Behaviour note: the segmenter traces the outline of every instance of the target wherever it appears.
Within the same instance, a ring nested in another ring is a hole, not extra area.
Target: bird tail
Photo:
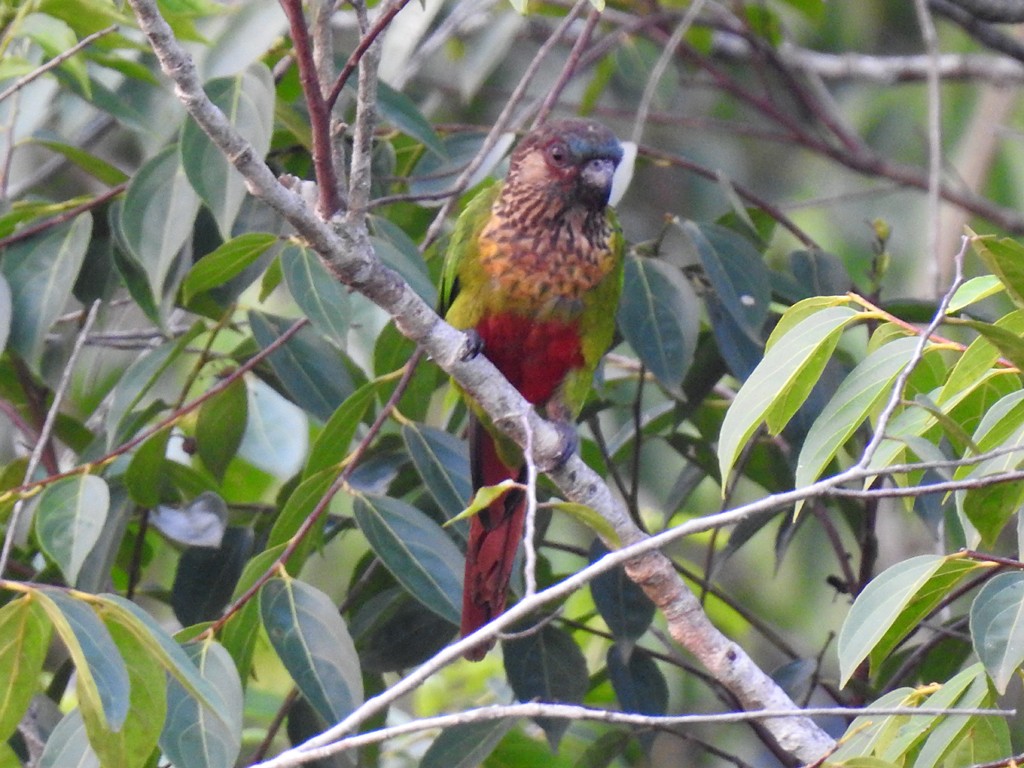
[[[523,490],[513,489],[505,493],[472,518],[465,567],[461,635],[466,636],[501,614],[505,609],[507,593],[516,553],[523,534],[526,500]],[[494,439],[474,416],[470,425],[470,443],[471,467],[474,490],[510,479],[523,481],[524,467],[509,467],[501,460]],[[474,647],[464,654],[468,660],[477,661],[483,658],[494,642]]]

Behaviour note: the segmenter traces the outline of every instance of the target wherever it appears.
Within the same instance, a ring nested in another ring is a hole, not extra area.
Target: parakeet
[[[614,172],[622,157],[622,147],[610,129],[590,120],[571,119],[546,124],[529,133],[513,151],[506,179],[478,193],[458,219],[445,260],[441,299],[447,321],[455,327],[477,332],[483,353],[530,403],[544,408],[547,416],[568,426],[583,406],[598,362],[612,342],[623,271],[623,240],[617,220],[608,204]],[[464,637],[503,612],[517,548],[523,535],[525,500],[522,490],[511,490],[472,518],[466,559],[461,631]],[[472,401],[469,440],[473,490],[510,479],[524,480],[522,451],[510,440],[500,434]],[[481,660],[490,647],[478,646],[465,654],[470,660]]]

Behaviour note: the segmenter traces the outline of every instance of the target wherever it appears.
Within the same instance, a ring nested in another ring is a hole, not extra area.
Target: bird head
[[[531,132],[519,143],[510,160],[509,182],[514,185],[543,191],[547,194],[557,196],[564,207],[581,206],[590,210],[601,210],[607,205],[615,170],[623,155],[623,150],[617,138],[608,128],[592,120],[568,119],[545,124]]]

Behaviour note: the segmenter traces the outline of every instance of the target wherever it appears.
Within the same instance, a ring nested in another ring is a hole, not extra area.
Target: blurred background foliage
[[[0,487],[24,490],[0,497],[8,544],[4,617],[87,647],[86,636],[53,618],[75,612],[37,584],[128,596],[162,623],[142,630],[118,603],[75,596],[111,627],[114,656],[159,660],[177,682],[167,700],[212,707],[177,656],[159,656],[157,636],[180,629],[222,667],[209,673],[225,690],[222,754],[176,740],[174,719],[138,726],[137,764],[243,765],[318,732],[453,638],[464,528],[437,524],[457,514],[469,493],[462,419],[445,377],[427,361],[417,367],[392,411],[388,401],[414,349],[371,302],[341,287],[276,214],[254,200],[179,105],[125,6],[100,0],[0,1],[0,276]],[[749,443],[723,493],[715,452],[725,408],[764,354],[764,340],[783,308],[808,297],[858,291],[892,316],[925,323],[948,285],[965,222],[982,234],[1024,235],[1019,88],[1024,72],[1014,25],[959,23],[944,2],[932,2],[939,47],[929,59],[915,3],[878,0],[748,0],[726,4],[640,1],[584,5],[526,87],[502,133],[525,129],[553,93],[555,116],[590,115],[639,147],[632,183],[617,209],[633,247],[616,345],[583,420],[581,451],[620,492],[639,523],[650,532],[792,487],[798,447],[838,384],[868,349],[869,323],[846,334],[807,402],[783,434]],[[915,554],[953,551],[965,540],[947,531],[951,500],[930,496],[916,502],[817,500],[797,521],[785,510],[667,548],[717,624],[803,704],[863,704],[896,687],[952,678],[972,651],[962,623],[897,651],[841,692],[835,638],[855,596],[881,571]],[[370,224],[377,254],[431,303],[452,211],[433,228],[438,209],[573,3],[529,1],[524,14],[503,0],[426,0],[403,7],[383,36]],[[480,665],[454,664],[386,715],[391,724],[478,704],[546,696],[654,714],[730,709],[731,696],[667,642],[644,597],[619,574],[569,598],[559,619],[534,638],[509,642]],[[191,53],[212,97],[278,173],[312,179],[310,119],[280,4],[165,0],[159,6]],[[364,765],[764,765],[794,762],[758,725],[632,730],[608,725],[543,721],[500,725],[409,736],[361,752]],[[96,751],[117,715],[104,698],[129,690],[99,676],[99,700],[67,685],[81,658],[57,652],[8,672],[8,686],[33,696],[37,724],[26,726],[15,706],[2,718],[5,766],[45,752],[42,765],[59,765],[59,750]],[[569,514],[542,512],[540,581],[549,584],[598,556],[593,532]],[[260,596],[221,619],[222,612],[270,567],[358,446],[346,485]],[[942,204],[930,206],[928,67],[939,67]],[[330,17],[331,73],[339,71],[360,42],[360,12],[343,3]],[[334,105],[341,155],[348,157],[356,96],[352,79]],[[951,766],[1008,756],[1009,735],[995,727],[974,761],[943,752]],[[1013,306],[1002,294],[974,306],[975,317],[994,322]],[[490,153],[473,185],[502,174],[501,153]],[[23,83],[40,66],[99,32],[78,53]],[[297,639],[324,645],[324,668]],[[1005,535],[990,549],[1019,557]],[[56,396],[60,410],[52,429],[43,425]],[[969,277],[991,269],[970,255]],[[24,594],[50,607],[43,620]],[[131,647],[125,626],[147,638]],[[1000,703],[1019,701],[1018,682]],[[913,765],[914,753],[884,764]],[[272,355],[260,352],[293,333]],[[838,737],[846,723],[824,723]]]

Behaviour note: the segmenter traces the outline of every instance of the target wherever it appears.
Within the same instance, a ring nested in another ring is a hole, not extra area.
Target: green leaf
[[[159,504],[163,496],[167,445],[171,434],[171,427],[167,427],[150,436],[135,450],[124,476],[124,482],[133,500],[142,507],[153,508]]]
[[[350,629],[357,648],[364,673],[398,672],[414,668],[433,656],[449,643],[458,631],[457,626],[434,613],[402,588],[395,586],[376,593],[360,606],[350,622]]]
[[[1024,341],[1015,333],[998,325],[968,319],[959,321],[977,331],[985,338],[999,349],[1000,353],[1019,369],[1024,371]]]
[[[90,744],[80,708],[75,708],[64,716],[51,733],[39,761],[39,768],[101,768],[100,761]]]
[[[419,141],[432,152],[442,157],[446,155],[445,149],[431,124],[421,113],[411,98],[381,82],[378,87],[378,96],[377,107],[383,120],[408,135]]]
[[[181,288],[183,303],[187,305],[199,294],[222,285],[237,275],[254,262],[279,240],[276,235],[254,232],[240,235],[227,241],[197,261],[185,276]]]
[[[415,352],[416,344],[401,334],[392,322],[387,324],[378,335],[374,346],[373,371],[378,377],[389,377],[394,381],[391,375],[401,371]],[[413,374],[412,378],[398,402],[397,410],[410,419],[426,420],[430,410],[430,402],[442,376],[439,368],[435,365],[419,364]],[[378,390],[383,401],[393,391],[394,384],[390,388]]]
[[[117,167],[78,147],[58,141],[37,140],[33,142],[47,148],[63,156],[87,173],[103,183],[112,186],[128,181],[129,177]]]
[[[241,681],[232,659],[222,646],[214,642],[185,645],[184,652],[200,678],[211,687],[218,691],[222,700],[222,709],[216,712],[202,704],[174,678],[170,680],[167,690],[167,719],[160,737],[160,747],[174,765],[184,768],[230,768],[234,766],[241,749],[243,702]]]
[[[93,710],[84,707],[82,714],[91,743],[102,764],[124,768],[141,768],[148,763],[164,723],[166,712],[166,674],[159,664],[155,664],[146,647],[133,632],[117,621],[117,617],[112,617],[106,624],[121,657],[125,660],[129,679],[129,715],[121,728],[109,732]]]
[[[989,566],[955,556],[921,555],[900,562],[886,570],[870,582],[857,598],[843,624],[837,643],[842,685],[846,683],[864,659],[870,657],[873,667],[881,660],[970,573]]]
[[[416,469],[426,488],[446,516],[450,517],[462,510],[473,493],[469,476],[469,462],[465,443],[448,433],[426,425],[410,422],[402,426],[402,436]]]
[[[354,507],[356,521],[373,550],[399,582],[426,606],[443,618],[455,624],[459,623],[461,613],[463,556],[453,542],[434,521],[417,509],[399,500],[376,495],[361,495],[356,497]]]
[[[654,617],[655,607],[653,603],[639,586],[628,578],[623,567],[619,567],[595,576],[590,583],[591,594],[598,611],[617,640],[632,643],[646,632]],[[608,548],[599,540],[595,539],[590,549],[589,559],[592,564],[610,552]]]
[[[427,303],[433,306],[437,306],[437,293],[436,288],[429,275],[422,257],[414,245],[408,247],[410,243],[400,243],[395,240],[376,236],[371,236],[370,240],[376,255],[385,265],[393,269],[401,275],[415,292]],[[402,245],[408,246],[403,249]]]
[[[363,702],[362,678],[355,647],[335,604],[319,590],[293,579],[274,578],[267,582],[260,591],[260,613],[272,645],[301,692],[328,725],[338,722]]]
[[[984,275],[969,279],[958,288],[946,309],[946,314],[951,314],[1002,291],[1004,287],[997,275]]]
[[[78,475],[55,483],[45,488],[40,497],[36,511],[35,528],[40,545],[46,553],[59,567],[69,585],[75,585],[80,571],[88,555],[98,540],[106,522],[110,503],[110,493],[106,482],[96,475]]]
[[[247,427],[237,454],[253,466],[279,478],[289,477],[300,469],[308,451],[309,441],[309,422],[303,411],[261,380],[253,378],[248,381]]]
[[[875,758],[868,757],[878,753],[891,741],[893,733],[902,721],[899,716],[874,714],[871,710],[915,706],[923,697],[911,688],[899,688],[883,695],[865,708],[865,714],[856,718],[847,729],[840,741],[838,749],[829,759],[837,765],[851,765],[850,760],[870,760]],[[898,768],[902,768],[902,762],[895,764],[877,759],[878,768],[887,768],[894,765]],[[864,763],[864,768],[875,768],[875,763]]]
[[[345,457],[360,425],[369,407],[375,400],[382,383],[376,380],[365,383],[344,401],[328,420],[314,442],[303,473],[306,479],[324,468],[338,465]]]
[[[579,503],[559,500],[545,501],[545,506],[569,515],[593,531],[604,541],[610,542],[616,546],[622,545],[618,533],[610,522],[593,508]],[[482,495],[491,488],[500,489],[515,487],[515,483],[510,480],[497,485],[479,489],[473,500],[472,507],[476,513],[489,506],[490,502],[499,496],[503,491],[488,492],[486,496]]]
[[[998,239],[993,235],[973,237],[971,241],[973,249],[993,274],[997,276],[1016,305],[1024,308],[1024,246],[1009,238]]]
[[[108,433],[108,446],[112,447],[135,434],[134,428],[142,426],[134,423],[138,411],[156,386],[161,382],[162,378],[203,330],[203,323],[198,323],[172,342],[167,342],[152,350],[139,355],[125,371],[114,388],[105,422]]]
[[[765,419],[771,418],[770,428],[778,432],[802,403],[816,379],[814,372],[820,371],[833,351],[844,328],[862,315],[845,305],[826,308],[801,320],[769,350],[738,392],[723,421],[719,439],[719,462],[723,486],[744,446]]]
[[[507,678],[517,699],[524,702],[534,701],[575,704],[581,702],[587,691],[589,678],[585,659],[582,652],[570,635],[551,624],[546,624],[538,631],[529,632],[519,638],[502,641],[503,660]],[[537,722],[545,731],[553,750],[571,723],[564,719],[537,718]],[[526,627],[516,627],[520,631]]]
[[[148,651],[151,657],[155,660],[194,698],[216,716],[226,718],[230,716],[225,704],[227,694],[214,687],[199,674],[185,650],[157,623],[155,619],[134,603],[117,595],[105,594],[94,598],[96,607],[108,622],[113,618],[133,633]]]
[[[45,56],[50,59],[56,58],[70,49],[78,42],[75,32],[67,23],[49,14],[33,13],[23,17],[19,31],[24,36],[36,43],[43,51]],[[83,56],[79,53],[66,59],[59,64],[59,68],[68,74],[87,99],[90,93],[90,81]]]
[[[180,145],[182,167],[194,190],[212,212],[222,237],[226,239],[232,236],[232,227],[247,193],[244,179],[213,142],[193,120],[187,120],[183,126]],[[232,125],[252,146],[256,159],[262,159],[269,150],[273,127],[275,88],[272,74],[263,62],[256,62],[235,76],[214,79],[205,84],[205,89],[212,102],[219,107]]]
[[[622,711],[650,715],[664,715],[667,710],[669,694],[668,685],[664,676],[652,658],[646,653],[635,652],[620,645],[616,644],[609,647],[606,658],[609,677]]]
[[[341,349],[346,348],[351,310],[348,292],[335,277],[328,272],[315,252],[308,248],[289,243],[279,255],[285,281],[292,296],[305,316],[309,318],[317,330]]]
[[[64,312],[75,282],[81,269],[92,232],[92,216],[87,213],[78,216],[68,223],[56,226],[40,235],[9,246],[0,260],[0,272],[6,280],[11,294],[10,334],[8,344],[22,355],[34,369],[38,366],[41,359],[45,337],[58,317]]]
[[[942,764],[943,758],[969,735],[974,730],[978,717],[961,717],[947,715],[916,718],[914,725],[921,729],[924,740],[914,762],[915,768],[934,768]],[[994,697],[989,696],[989,685],[981,664],[975,664],[964,670],[942,685],[941,689],[927,698],[924,706],[945,709],[967,709],[980,708],[993,703]]]
[[[254,534],[250,528],[230,527],[225,532],[219,546],[215,548],[207,546],[190,546],[183,551],[177,566],[171,592],[171,604],[177,619],[185,627],[217,619],[228,604],[254,546]]]
[[[496,484],[488,486],[483,486],[475,491],[468,505],[457,515],[445,523],[445,526],[449,526],[453,523],[469,519],[488,507],[497,499],[512,489],[521,487],[520,483],[511,479],[507,479]],[[565,508],[570,502],[552,503],[553,507],[563,509],[571,514],[575,512]],[[594,515],[598,514],[591,510]],[[590,509],[586,507],[582,509]]]
[[[308,519],[333,483],[338,472],[332,467],[305,478],[295,489],[288,498],[276,519],[269,535],[267,546],[272,548],[288,542]],[[321,515],[314,531],[303,540],[289,559],[288,566],[293,572],[298,572],[308,555],[317,544],[318,539],[317,532],[322,529],[326,515]]]
[[[795,488],[803,488],[815,482],[838,451],[853,435],[857,429],[888,396],[893,382],[906,365],[919,340],[914,337],[905,337],[884,345],[873,351],[853,369],[840,385],[828,404],[812,425],[800,450],[795,477]]]
[[[195,437],[198,454],[204,465],[216,479],[222,480],[229,464],[240,446],[248,419],[248,396],[245,380],[240,377],[219,394],[203,403],[197,417]]]
[[[1024,498],[1024,482],[1010,482],[956,492],[958,508],[967,517],[986,543],[993,543],[1007,523],[1015,514]],[[1002,398],[988,407],[973,435],[973,443],[981,454],[998,449],[1024,446],[1024,392],[1017,390]],[[953,479],[978,478],[1016,469],[1023,460],[1019,452],[1010,452],[980,462],[974,467],[967,465],[956,468]]]
[[[259,635],[260,619],[257,600],[250,600],[232,615],[224,626],[221,633],[221,641],[232,658],[241,677],[247,678],[250,672],[256,641]],[[284,549],[284,545],[267,549],[251,558],[245,566],[236,586],[232,599],[237,600],[248,590],[272,567]]]
[[[622,297],[618,310],[618,324],[625,338],[644,364],[664,387],[675,393],[681,393],[682,380],[692,361],[700,328],[700,303],[694,290],[677,268],[653,259],[631,257],[626,259]]]
[[[177,146],[170,146],[153,157],[136,172],[126,191],[120,214],[119,228],[123,234],[126,245],[147,276],[150,289],[158,304],[165,291],[167,279],[185,243],[191,235],[200,202],[180,165]]]
[[[128,670],[108,629],[89,606],[56,589],[46,588],[35,592],[43,609],[67,648],[76,668],[76,690],[86,723],[93,723],[96,729],[90,728],[90,740],[94,743],[107,733],[121,730],[129,710],[130,698]]]
[[[430,745],[419,764],[420,768],[478,768],[502,739],[516,724],[516,718],[498,718],[492,720],[465,723],[445,729]]]
[[[266,359],[269,364],[297,405],[320,420],[326,421],[334,411],[355,389],[350,375],[343,362],[341,353],[327,343],[308,327],[304,327]],[[248,315],[254,338],[262,348],[266,348],[288,329],[293,322],[287,319],[251,310]]]
[[[968,347],[960,357],[942,388],[937,400],[941,404],[952,396],[965,390],[975,388],[998,360],[999,354],[997,347],[983,336],[979,336]],[[1024,333],[1024,310],[1016,310],[1001,318],[994,324],[998,327],[1019,335]]]
[[[736,233],[718,225],[686,222],[681,227],[699,255],[706,276],[714,290],[714,295],[725,311],[750,338],[759,340],[767,316],[771,293],[770,275],[761,256],[749,241]]]
[[[0,609],[0,742],[6,741],[15,731],[31,700],[40,687],[40,675],[49,645],[51,627],[43,610],[33,595],[29,594],[11,601]]]
[[[1018,668],[1024,663],[1024,574],[1016,572],[998,574],[988,581],[974,599],[970,611],[970,632],[975,652],[993,681],[997,690],[1003,694]]]

